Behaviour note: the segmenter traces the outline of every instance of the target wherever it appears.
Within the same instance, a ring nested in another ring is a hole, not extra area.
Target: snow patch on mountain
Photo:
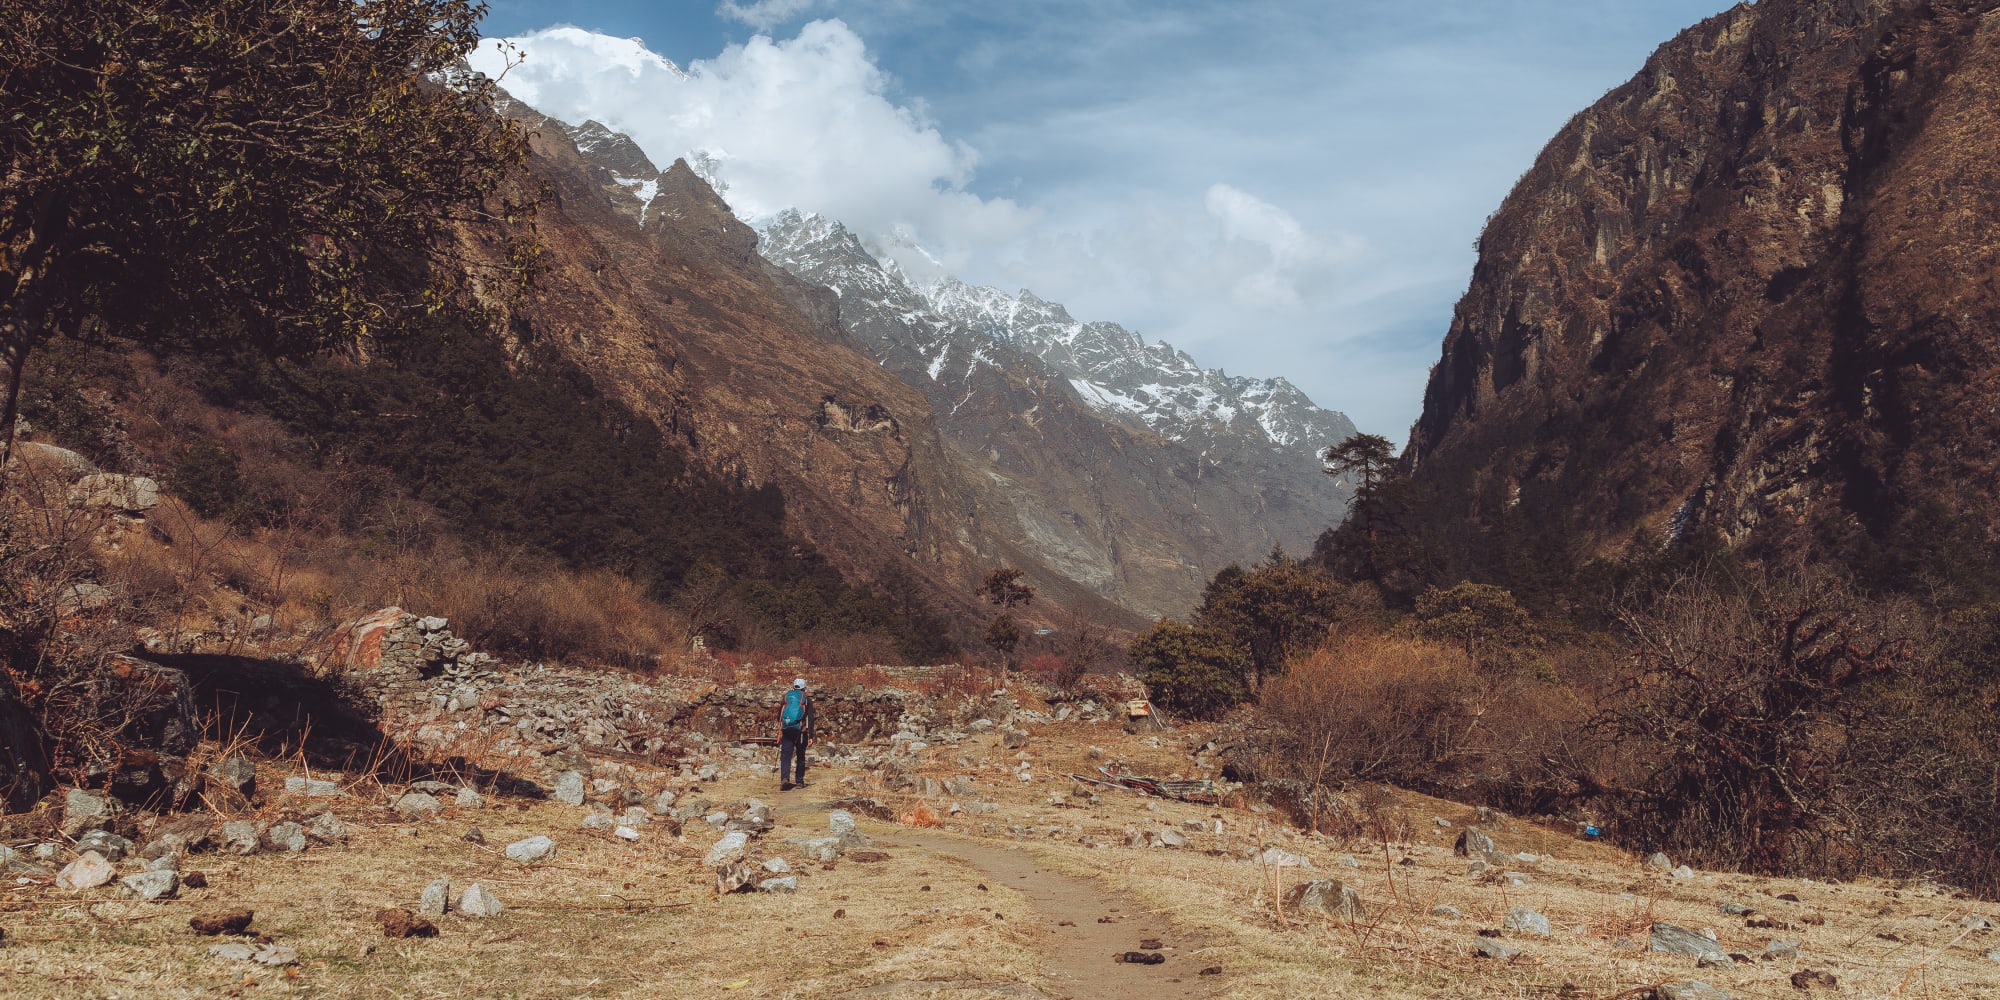
[[[948,274],[916,280],[888,252],[875,252],[837,220],[789,209],[760,222],[760,253],[796,275],[832,288],[845,302],[858,301],[899,320],[905,329],[904,344],[920,354],[932,379],[943,376],[952,347],[981,340],[1001,342],[1036,358],[1070,386],[1084,404],[1108,416],[1136,423],[1176,441],[1227,434],[1259,438],[1279,450],[1319,449],[1354,432],[1344,415],[1319,407],[1287,380],[1244,378],[1201,367],[1192,357],[1164,342],[1153,343],[1115,323],[1077,321],[1059,304],[1046,301],[1025,290],[1013,295],[993,287],[970,285]],[[974,365],[991,360],[975,349],[960,363]]]

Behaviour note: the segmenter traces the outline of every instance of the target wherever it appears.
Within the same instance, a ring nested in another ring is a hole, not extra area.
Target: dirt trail
[[[1035,908],[1054,996],[1082,1000],[1176,1000],[1211,997],[1220,991],[1222,976],[1201,976],[1201,970],[1212,965],[1197,954],[1200,942],[1176,937],[1169,919],[1148,912],[1128,897],[1105,889],[1093,880],[1043,868],[1031,852],[943,834],[903,830],[896,832],[895,841],[939,855],[964,859],[997,883],[1019,891]],[[1160,942],[1153,950],[1167,957],[1163,964],[1149,965],[1114,962],[1113,955],[1142,949],[1142,942]]]

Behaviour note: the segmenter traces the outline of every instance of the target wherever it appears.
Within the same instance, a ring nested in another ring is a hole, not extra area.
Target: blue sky
[[[686,83],[653,72],[591,76],[595,64],[630,53],[535,35],[508,85],[557,117],[596,117],[631,133],[663,164],[696,148],[713,150],[727,199],[749,216],[793,204],[837,216],[913,266],[912,243],[966,279],[1064,302],[1079,319],[1116,321],[1238,375],[1283,375],[1366,430],[1401,440],[1420,409],[1422,386],[1474,261],[1470,247],[1483,221],[1564,120],[1637,71],[1649,53],[1679,30],[1730,6],[1717,0],[1445,0],[1427,5],[1387,0],[1238,0],[1234,2],[803,0],[644,3],[501,0],[492,4],[484,33],[519,38],[559,24],[630,39],[689,71]]]

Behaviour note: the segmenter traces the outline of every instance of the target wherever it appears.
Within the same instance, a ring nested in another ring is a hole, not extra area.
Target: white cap
[[[793,687],[800,689],[805,689],[807,685],[805,678],[797,678],[793,683]]]

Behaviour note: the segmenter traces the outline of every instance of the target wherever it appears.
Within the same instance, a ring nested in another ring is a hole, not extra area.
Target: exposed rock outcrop
[[[1406,455],[1417,476],[1443,491],[1443,506],[1491,520],[1505,507],[1528,521],[1570,520],[1587,549],[1620,543],[1639,526],[1668,537],[1706,529],[1755,551],[1859,551],[1919,529],[1972,544],[1989,543],[2000,520],[2000,363],[1993,332],[2000,324],[2000,157],[2000,12],[1990,0],[1766,0],[1720,13],[1661,47],[1635,77],[1574,118],[1546,148],[1487,226],[1470,288],[1459,304]]]

